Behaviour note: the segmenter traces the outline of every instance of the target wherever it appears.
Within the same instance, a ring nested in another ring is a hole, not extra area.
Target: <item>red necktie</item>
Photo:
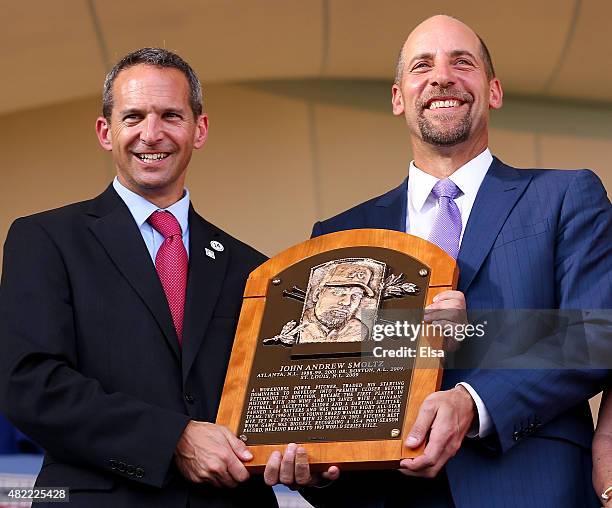
[[[148,220],[149,224],[163,236],[164,240],[156,255],[155,264],[160,280],[166,296],[180,345],[182,344],[183,323],[188,266],[188,256],[182,238],[181,226],[171,212],[157,211],[152,213]]]

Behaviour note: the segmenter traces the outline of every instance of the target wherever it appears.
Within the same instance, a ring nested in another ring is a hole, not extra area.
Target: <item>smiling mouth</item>
[[[134,156],[141,160],[142,162],[146,163],[150,163],[165,159],[170,155],[170,153],[164,152],[159,152],[157,153],[134,153]]]
[[[425,109],[434,110],[439,109],[458,107],[465,103],[456,99],[450,99],[448,100],[432,100],[427,104]]]

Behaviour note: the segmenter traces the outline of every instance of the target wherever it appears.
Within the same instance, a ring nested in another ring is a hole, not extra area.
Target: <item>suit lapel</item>
[[[460,270],[459,291],[466,292],[482,265],[509,214],[531,180],[531,175],[521,174],[520,170],[505,165],[495,157],[480,187],[465,230],[457,260]]]
[[[389,229],[402,232],[406,232],[407,194],[408,180],[406,178],[401,185],[390,191],[379,198],[376,202],[371,214],[368,218],[368,227],[380,229]]]
[[[189,217],[190,241],[189,274],[188,279],[184,323],[182,369],[184,382],[197,355],[222,287],[226,272],[230,253],[226,244],[223,251],[216,251],[211,246],[211,241],[220,239],[220,233],[203,219],[190,207]],[[209,249],[215,257],[208,256],[205,249]]]
[[[129,210],[110,185],[107,190],[93,202],[87,214],[96,218],[90,225],[90,229],[100,242],[119,270],[142,299],[159,325],[171,349],[178,359],[180,355],[178,340],[171,316],[168,304],[156,271],[140,232]]]

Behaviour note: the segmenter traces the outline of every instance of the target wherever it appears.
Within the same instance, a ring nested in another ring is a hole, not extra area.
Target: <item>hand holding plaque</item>
[[[318,486],[324,483],[337,480],[340,475],[340,470],[338,466],[330,466],[327,470],[320,473],[311,472],[308,456],[306,449],[294,443],[290,443],[283,452],[277,451],[273,452],[268,460],[264,473],[264,480],[268,485],[273,486],[280,483],[291,487]]]

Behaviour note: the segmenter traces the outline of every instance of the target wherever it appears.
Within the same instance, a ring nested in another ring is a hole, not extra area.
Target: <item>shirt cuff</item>
[[[489,413],[483,401],[472,387],[467,382],[461,382],[456,385],[457,386],[461,385],[466,389],[472,398],[476,406],[478,418],[478,430],[472,428],[467,434],[467,438],[474,438],[478,437],[483,438],[490,434],[492,425]]]

